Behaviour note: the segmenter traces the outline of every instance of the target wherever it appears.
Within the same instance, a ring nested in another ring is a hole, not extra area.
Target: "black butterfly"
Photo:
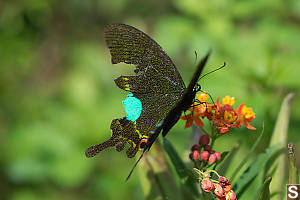
[[[85,153],[87,157],[92,157],[96,155],[101,151],[109,147],[115,147],[117,151],[122,151],[127,143],[130,146],[126,153],[129,158],[134,157],[138,150],[148,151],[151,146],[161,132],[164,137],[176,123],[183,112],[189,109],[193,102],[196,94],[201,88],[197,83],[200,75],[209,57],[210,52],[201,60],[187,88],[179,73],[170,58],[156,42],[143,32],[131,26],[123,24],[110,24],[105,27],[104,34],[106,43],[110,51],[112,64],[116,64],[122,62],[135,65],[135,76],[121,76],[115,80],[116,85],[120,88],[131,93],[124,101],[127,116],[122,118],[112,120],[111,125],[112,136],[105,142],[89,147]]]

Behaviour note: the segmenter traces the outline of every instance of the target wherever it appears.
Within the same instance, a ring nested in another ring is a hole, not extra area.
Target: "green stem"
[[[211,133],[212,131],[211,138],[211,146],[213,149],[213,146],[215,142],[215,141],[217,138],[217,137],[214,127],[213,123],[209,123],[211,124]]]
[[[292,184],[297,184],[298,180],[297,182],[298,177],[297,174],[297,170],[295,162],[295,155],[294,151],[295,153],[294,145],[291,143],[289,143],[288,145],[289,155],[288,153],[289,165],[289,182],[287,183]]]
[[[221,176],[216,172],[218,171],[213,170],[209,170],[206,172],[211,172],[215,173],[219,178]]]
[[[200,127],[202,132],[205,134],[209,134],[208,135],[210,134],[202,127]]]

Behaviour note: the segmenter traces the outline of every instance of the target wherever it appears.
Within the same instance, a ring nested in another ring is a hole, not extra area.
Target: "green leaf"
[[[287,146],[288,127],[290,115],[290,102],[294,96],[294,94],[290,93],[284,99],[281,106],[280,111],[278,115],[274,130],[272,136],[270,143],[270,147],[276,144],[280,144],[281,149],[282,148],[286,148]],[[272,184],[271,182],[270,188],[272,193],[275,192],[279,194],[279,195],[274,196],[273,200],[280,200],[282,199],[281,194],[282,190],[282,186],[285,185],[285,176],[283,176],[287,173],[286,164],[287,160],[286,159],[286,154],[283,154],[278,157],[277,162],[274,162],[272,166],[269,170],[273,170],[274,167],[276,167],[276,170],[274,174]]]
[[[234,186],[233,189],[236,193],[238,200],[245,191],[246,186],[247,187],[249,187],[249,186],[254,179],[255,179],[258,174],[258,173],[262,171],[265,165],[271,157],[275,154],[280,150],[279,145],[275,145],[275,146],[270,147],[267,149],[256,158],[249,166],[244,172],[240,178]]]
[[[258,191],[257,195],[255,199],[260,200],[269,200],[270,198],[270,191],[269,187],[272,179],[273,178],[269,177],[264,181],[264,183],[260,188]]]
[[[279,158],[280,154],[281,154],[285,151],[283,150],[285,149],[281,148],[282,149],[273,154],[271,158],[269,159],[264,168],[263,180],[267,178],[268,177],[273,177],[273,176],[275,173],[277,169],[277,165],[273,167],[272,167],[274,163],[275,160]]]
[[[164,149],[165,149],[173,164],[175,168],[177,173],[181,179],[185,178],[189,175],[186,172],[187,169],[184,163],[181,159],[176,151],[170,142],[165,138],[164,137],[163,143]]]
[[[239,142],[235,144],[228,154],[224,154],[226,155],[226,157],[223,161],[217,168],[218,173],[221,174],[225,174],[228,168],[234,157],[240,146],[240,142]],[[223,157],[223,153],[222,156],[220,157]]]
[[[170,142],[165,138],[164,137],[163,144],[164,148],[166,151],[178,175],[180,179],[180,181],[183,186],[184,191],[188,190],[187,189],[195,196],[199,196],[199,193],[195,183],[196,182],[194,174],[187,168],[174,148]]]
[[[262,138],[264,131],[264,123],[262,126],[262,129],[261,133],[254,144],[251,148],[249,152],[245,155],[243,160],[241,161],[239,165],[234,172],[231,178],[230,177],[231,182],[233,182],[236,176],[243,166],[245,165],[249,158],[254,152],[257,146],[260,142]]]
[[[174,177],[172,173],[169,165],[161,147],[158,141],[155,141],[151,149],[151,154],[147,155],[144,155],[144,159],[142,159],[138,166],[139,166],[141,185],[145,195],[146,199],[171,199],[180,200],[185,199],[181,191],[177,185]]]

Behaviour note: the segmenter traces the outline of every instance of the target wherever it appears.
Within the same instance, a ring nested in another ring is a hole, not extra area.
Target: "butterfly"
[[[197,82],[202,71],[209,57],[210,52],[201,60],[187,88],[182,78],[172,61],[162,48],[152,39],[148,35],[133,27],[125,24],[110,24],[104,27],[104,38],[111,55],[111,61],[113,65],[121,62],[135,65],[135,76],[121,76],[114,80],[119,88],[129,92],[126,99],[123,102],[126,114],[125,117],[112,120],[110,127],[112,134],[110,138],[102,143],[90,146],[84,154],[88,157],[93,157],[106,148],[113,147],[119,152],[123,150],[127,143],[129,146],[126,152],[128,158],[134,157],[139,150],[143,150],[143,153],[151,148],[152,144],[157,138],[161,132],[164,137],[176,123],[179,119],[182,113],[188,110],[194,101],[196,93],[202,89]]]

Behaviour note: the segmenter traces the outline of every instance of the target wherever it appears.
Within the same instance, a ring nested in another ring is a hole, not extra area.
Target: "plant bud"
[[[216,155],[214,154],[210,154],[209,158],[208,163],[211,164],[215,163],[217,160]]]
[[[195,150],[196,151],[193,151],[192,155],[192,159],[195,160],[199,160],[200,159],[200,155],[199,151]]]
[[[214,191],[215,195],[217,195],[219,197],[223,197],[224,195],[223,189],[220,184],[215,184],[214,187],[215,185],[215,190]]]
[[[208,151],[204,151],[200,153],[201,161],[207,161],[209,157],[209,152]]]
[[[191,150],[194,151],[196,150],[200,151],[200,149],[201,149],[199,145],[196,144],[192,146]]]
[[[226,192],[225,198],[226,196],[226,200],[236,200],[236,195],[233,190],[230,190],[227,194]]]
[[[212,147],[209,145],[205,145],[204,148],[205,151],[211,151]]]
[[[204,178],[206,179],[203,179],[201,183],[201,187],[203,190],[204,191],[208,193],[210,192],[214,189],[214,185],[212,181],[208,178]]]
[[[225,192],[229,192],[231,189],[231,184],[229,180],[230,179],[225,178],[227,177],[220,176],[218,180],[220,185],[221,185],[223,189]]]
[[[215,152],[214,154],[216,155],[216,156],[218,162],[221,158],[221,156],[220,152]]]
[[[208,134],[204,135],[202,135],[199,140],[199,144],[202,146],[209,144],[210,140],[210,138]]]

